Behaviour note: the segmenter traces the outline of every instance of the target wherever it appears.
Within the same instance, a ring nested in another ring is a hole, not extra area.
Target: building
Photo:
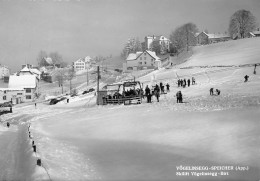
[[[36,96],[37,98],[38,90],[38,82],[39,82],[36,76],[34,75],[25,75],[19,76],[15,75],[11,75],[9,79],[9,83],[8,88],[13,89],[24,89],[25,91],[23,102],[29,102],[35,100]]]
[[[136,70],[149,69],[159,69],[161,66],[161,61],[159,57],[157,56],[156,56],[155,52],[150,51],[146,50],[147,51],[134,53],[129,54],[126,60],[123,64],[123,70],[124,72]]]
[[[202,45],[214,43],[227,41],[232,39],[231,38],[229,35],[225,34],[213,34],[205,33],[204,31],[200,33],[199,33],[196,38],[197,42],[197,44]]]
[[[2,79],[6,76],[9,76],[10,74],[10,69],[6,66],[0,64],[0,79]]]
[[[22,70],[21,70],[18,72],[17,73],[18,76],[27,75],[36,75],[37,79],[40,80],[41,76],[41,72],[37,69],[36,68],[32,68],[32,66],[27,67],[29,66],[23,66]]]
[[[256,31],[251,32],[253,33],[255,37],[260,37],[260,30],[259,29]]]
[[[19,104],[23,102],[24,100],[25,94],[25,90],[22,88],[0,88],[0,103],[8,102],[12,102],[12,104]]]
[[[93,59],[92,61],[91,57],[87,56],[88,57],[78,59],[78,60],[73,62],[72,65],[75,71],[85,70],[90,68],[93,63],[94,65]]]
[[[73,62],[73,67],[75,71],[85,70],[86,69],[86,65],[84,60],[81,58],[77,60],[78,61]]]
[[[156,36],[152,35],[154,36],[147,36],[145,37],[145,41],[143,45],[142,43],[142,47],[145,47],[145,50],[151,50],[152,46],[152,44],[154,41],[158,41],[161,46],[165,46],[166,50],[169,51],[170,51],[170,40],[166,38],[167,37],[160,35],[161,36]]]

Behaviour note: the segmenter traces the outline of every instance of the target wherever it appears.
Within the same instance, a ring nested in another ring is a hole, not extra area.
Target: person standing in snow
[[[247,74],[244,78],[245,78],[245,81],[243,82],[247,82],[249,77]]]
[[[159,90],[160,89],[156,88],[154,90],[154,95],[156,96],[157,100],[157,102],[159,102],[160,92],[159,94]]]
[[[189,88],[190,85],[190,79],[187,80],[188,86]]]
[[[35,110],[37,105],[35,102]]]
[[[186,79],[184,79],[183,82],[183,88],[187,87],[186,86]]]
[[[180,86],[180,80],[179,78],[177,82],[178,86],[179,88]]]
[[[220,95],[220,90],[218,89],[216,89],[216,94],[219,95]]]
[[[215,95],[213,94],[214,88],[210,88],[210,95]]]
[[[10,123],[8,121],[7,123],[7,127],[9,128],[10,127]]]
[[[167,91],[168,93],[170,91],[169,87],[171,86],[167,83],[166,85]]]
[[[183,85],[183,81],[184,80],[180,79],[180,84],[181,88]]]
[[[181,91],[179,91],[176,93],[177,103],[182,103],[182,95]]]
[[[195,83],[195,79],[196,78],[192,77],[192,85],[196,84]]]
[[[148,84],[145,89],[145,95],[147,98],[147,104],[149,101],[149,97],[148,97],[150,94],[150,90],[148,86]]]

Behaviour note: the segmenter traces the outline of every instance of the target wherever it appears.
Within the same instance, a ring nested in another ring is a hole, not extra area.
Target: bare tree
[[[177,52],[180,52],[184,50],[185,49],[189,50],[189,47],[195,45],[196,43],[196,39],[195,35],[198,31],[198,29],[196,25],[192,23],[187,23],[177,28],[171,33],[170,38],[171,42],[172,42],[174,47],[176,48]]]
[[[60,69],[56,72],[58,72],[56,76],[57,82],[58,80],[59,87],[61,87],[62,89],[62,93],[63,95],[63,85],[66,78],[66,71],[64,69]]]
[[[47,63],[44,58],[47,58],[48,56],[46,52],[42,50],[41,50],[38,55],[37,60],[38,66],[46,66],[47,64]]]
[[[239,10],[237,11],[231,16],[229,24],[229,33],[231,37],[237,36],[240,38],[245,38],[247,34],[255,29],[257,25],[256,23],[256,19],[254,15],[249,11],[242,9],[244,10]]]
[[[67,78],[70,82],[70,95],[72,92],[72,79],[76,76],[76,72],[75,72],[74,68],[70,68],[68,71]]]

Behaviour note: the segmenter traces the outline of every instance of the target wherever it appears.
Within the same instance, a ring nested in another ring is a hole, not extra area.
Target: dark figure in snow
[[[159,102],[160,92],[159,94],[159,89],[154,88],[156,89],[154,89],[154,94],[157,99],[157,102]]]
[[[156,83],[154,90],[154,91],[157,90],[157,91],[160,95],[160,88]]]
[[[210,88],[210,95],[215,95],[213,94],[214,88]]]
[[[164,83],[160,82],[160,89],[162,93],[163,91],[163,84]]]
[[[147,96],[147,103],[151,103],[152,94],[149,93]]]
[[[195,79],[196,78],[192,77],[192,85],[196,84],[195,83]]]
[[[216,89],[216,94],[219,95],[220,95],[220,90],[218,89]]]
[[[184,79],[183,82],[183,88],[187,87],[186,86],[186,79]]]
[[[168,93],[170,91],[169,87],[171,86],[167,83],[166,85],[167,91]]]
[[[37,105],[35,102],[35,110]]]
[[[147,102],[149,102],[148,95],[150,95],[150,90],[148,86],[148,84],[145,89],[145,95],[147,98]]]
[[[244,78],[245,78],[245,81],[243,82],[247,82],[249,77],[247,74]]]
[[[7,123],[7,127],[9,128],[10,127],[10,123],[8,121]]]
[[[183,81],[184,80],[180,79],[180,84],[181,88],[183,85]]]
[[[144,92],[142,88],[141,87],[140,92],[141,98],[144,99]]]
[[[177,82],[178,86],[179,87],[180,87],[180,83],[181,85],[180,80],[179,78]]]
[[[176,93],[177,103],[182,103],[182,95],[181,91],[179,91]]]
[[[69,103],[69,99],[67,99],[67,103]]]
[[[256,68],[257,64],[255,64],[254,71],[253,73],[256,74]]]
[[[188,88],[190,85],[190,79],[187,80]]]

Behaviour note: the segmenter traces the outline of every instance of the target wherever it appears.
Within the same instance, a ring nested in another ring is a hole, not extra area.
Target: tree
[[[196,25],[192,23],[187,23],[177,28],[171,33],[170,38],[171,41],[173,45],[173,47],[175,47],[177,51],[177,53],[183,51],[186,47],[187,51],[189,50],[189,46],[192,46],[196,44],[196,39],[195,35],[198,31],[198,29]]]
[[[157,54],[161,54],[161,46],[159,41],[153,41],[151,44],[151,50],[155,52]]]
[[[62,87],[62,95],[63,93],[63,84],[65,80],[65,70],[64,69],[60,69],[57,71],[58,73],[56,76],[57,82],[58,80],[59,87]]]
[[[74,68],[70,68],[68,71],[67,78],[70,82],[70,95],[72,92],[72,79],[76,76],[76,72],[75,72]]]
[[[48,56],[46,52],[42,50],[41,50],[38,55],[37,60],[38,66],[42,67],[40,66],[46,66],[47,65],[47,61],[46,63],[45,58],[49,57]]]
[[[240,38],[245,38],[247,34],[255,29],[257,25],[256,24],[256,19],[253,14],[249,11],[242,9],[244,10],[239,10],[237,11],[231,16],[229,24],[229,33],[231,37],[237,36]]]
[[[124,58],[125,58],[131,53],[136,53],[138,51],[142,51],[142,47],[141,43],[137,37],[136,38],[132,38],[128,39],[128,40],[123,49],[121,53],[121,57]]]
[[[63,61],[63,59],[61,55],[57,52],[51,52],[49,55],[49,56],[52,60],[53,64],[61,64]]]

